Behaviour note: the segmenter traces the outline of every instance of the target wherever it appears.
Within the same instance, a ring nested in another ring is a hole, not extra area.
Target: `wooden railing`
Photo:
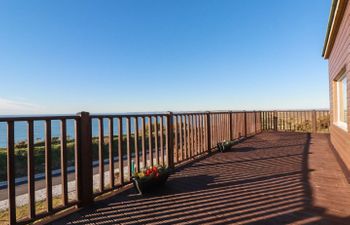
[[[192,160],[197,157],[215,150],[218,142],[243,138],[257,134],[265,130],[292,131],[316,131],[324,132],[328,129],[329,121],[328,111],[216,111],[214,112],[181,112],[118,114],[91,114],[84,112],[74,115],[44,116],[16,117],[0,117],[0,123],[7,124],[7,145],[6,149],[7,161],[8,220],[10,224],[23,224],[31,222],[73,206],[82,207],[94,202],[94,197],[129,184],[133,173],[145,167],[155,165],[165,165],[172,168],[181,163]],[[27,164],[27,173],[22,175],[27,178],[28,194],[28,215],[24,218],[16,217],[16,168],[19,158],[20,148],[25,148]],[[15,126],[16,122],[25,122],[27,129],[27,139],[25,145],[21,147],[15,144]],[[44,182],[46,198],[44,202],[45,210],[37,212],[35,194],[37,182]],[[43,166],[44,180],[35,180],[36,171],[41,171],[37,167],[35,150],[44,148],[43,156],[45,160]],[[45,132],[42,146],[34,140],[34,124],[38,121],[44,121]],[[53,121],[60,123],[60,131],[59,138],[53,142],[51,125]],[[67,121],[74,122],[74,137],[67,140]],[[53,178],[60,186],[61,191],[59,195],[53,193]],[[75,194],[69,195],[68,184],[73,182],[74,186],[73,190]],[[59,170],[58,175],[52,176],[52,170]],[[52,160],[53,154],[60,156],[54,160],[54,167]],[[68,175],[74,172],[74,177]],[[68,171],[69,165],[73,170]],[[59,160],[59,164],[55,160]]]
[[[15,124],[21,122],[27,123],[27,129],[26,162],[27,172],[28,208],[28,217],[18,223],[24,224],[39,219],[57,212],[69,207],[77,204],[79,197],[68,201],[67,176],[67,151],[66,126],[67,120],[73,120],[76,128],[74,143],[74,157],[76,171],[75,176],[75,180],[81,180],[80,174],[81,170],[80,164],[81,164],[82,153],[80,148],[79,148],[81,140],[79,130],[81,127],[81,117],[78,115],[62,115],[58,116],[42,116],[4,117],[0,117],[0,122],[7,124],[7,158],[6,163],[8,199],[8,224],[15,224],[17,220],[16,215],[16,185],[15,181],[16,175],[16,170],[20,168],[16,165],[20,157],[16,147],[15,138]],[[44,122],[45,133],[44,137],[45,141],[44,150],[44,170],[46,193],[45,192],[46,198],[45,205],[46,211],[38,213],[36,212],[35,185],[35,171],[39,165],[36,165],[34,135],[34,123],[39,121]],[[60,149],[61,185],[61,205],[57,207],[53,208],[52,179],[52,144],[51,127],[52,121],[59,121],[61,130]],[[81,189],[76,182],[76,190]]]
[[[262,129],[265,130],[287,131],[296,132],[301,132],[324,133],[328,133],[330,124],[330,116],[328,110],[291,110],[287,111],[263,111],[262,114],[263,125]]]

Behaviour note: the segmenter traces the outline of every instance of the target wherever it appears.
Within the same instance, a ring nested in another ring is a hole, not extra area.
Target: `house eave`
[[[343,18],[346,6],[347,6],[348,0],[333,0],[330,13],[327,30],[322,55],[325,59],[328,59],[332,50],[337,34],[339,30],[340,25]]]

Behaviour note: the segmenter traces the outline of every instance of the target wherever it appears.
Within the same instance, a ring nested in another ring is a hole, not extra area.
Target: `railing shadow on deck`
[[[342,218],[327,214],[323,208],[313,206],[313,195],[309,180],[310,169],[308,164],[310,152],[310,134],[301,133],[267,134],[259,135],[233,147],[229,152],[217,153],[199,159],[177,168],[164,189],[141,197],[134,194],[135,190],[129,190],[107,201],[97,203],[92,207],[72,216],[66,218],[66,222],[77,224],[84,224],[91,222],[102,224],[128,223],[133,224],[155,223],[164,224],[184,223],[199,224],[226,224],[230,223],[249,224],[288,224],[292,223],[305,224],[349,224],[350,218]],[[256,148],[257,143],[261,144]]]

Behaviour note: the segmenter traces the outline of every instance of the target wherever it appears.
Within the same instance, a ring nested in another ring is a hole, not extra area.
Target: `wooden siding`
[[[329,76],[330,98],[330,108],[331,126],[330,130],[332,143],[349,171],[350,169],[350,123],[349,124],[350,116],[348,112],[348,131],[342,129],[333,124],[336,119],[336,107],[337,109],[336,100],[336,89],[335,80],[339,78],[340,75],[345,73],[347,77],[348,81],[347,86],[347,91],[348,111],[349,113],[350,103],[350,81],[349,83],[350,75],[350,2],[348,2],[345,11],[343,19],[341,24],[332,50],[330,54],[329,61]]]

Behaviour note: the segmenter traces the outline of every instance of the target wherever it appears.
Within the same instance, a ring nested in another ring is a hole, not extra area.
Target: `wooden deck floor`
[[[98,202],[91,206],[56,222],[53,224],[273,224],[316,224],[350,224],[350,186],[347,182],[334,156],[329,147],[327,136],[292,133],[282,133],[266,132],[251,138],[233,147],[230,151],[223,153],[217,153],[177,169],[176,173],[172,175],[164,189],[157,193],[142,197],[137,195],[133,189],[128,190],[110,199]]]

